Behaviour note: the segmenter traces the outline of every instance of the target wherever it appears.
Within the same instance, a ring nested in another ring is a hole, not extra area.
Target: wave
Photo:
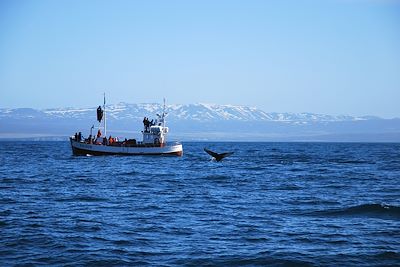
[[[128,240],[115,240],[111,242],[114,244],[120,246],[129,246],[133,245],[133,242],[132,242]]]
[[[224,257],[214,258],[206,258],[184,259],[179,259],[174,261],[173,264],[188,266],[313,266],[314,264],[308,260],[284,258],[277,258],[269,256],[262,256],[258,257],[256,256],[252,257],[244,256],[234,256],[230,257],[225,255]]]
[[[17,202],[17,201],[11,198],[1,198],[0,200],[0,204],[16,204]]]
[[[400,219],[400,207],[396,206],[381,204],[364,204],[340,209],[319,211],[315,212],[317,216],[318,215],[333,216],[361,216],[372,217],[387,218],[391,218]]]
[[[299,187],[301,186],[286,184],[288,185],[281,185],[273,189],[278,190],[289,190],[287,191],[299,190],[303,189],[303,187]]]
[[[108,199],[104,198],[97,197],[91,196],[82,195],[78,195],[78,196],[71,197],[61,198],[56,199],[55,201],[62,202],[99,202],[108,201]]]
[[[204,179],[217,182],[227,181],[231,178],[229,176],[223,175],[206,175],[208,176],[204,176]]]
[[[347,164],[376,164],[376,162],[372,161],[361,160],[345,159],[331,159],[328,161],[332,163]]]

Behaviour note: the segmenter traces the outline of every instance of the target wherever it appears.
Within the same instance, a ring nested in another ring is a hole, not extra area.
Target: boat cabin
[[[143,143],[146,144],[161,144],[165,143],[165,136],[168,132],[168,127],[158,126],[151,126],[146,132],[146,128],[142,133],[143,133]]]

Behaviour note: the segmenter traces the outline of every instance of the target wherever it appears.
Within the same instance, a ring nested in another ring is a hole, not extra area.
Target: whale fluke
[[[222,160],[224,158],[233,154],[233,152],[219,153],[214,152],[205,148],[204,147],[204,151],[213,157],[218,162]]]

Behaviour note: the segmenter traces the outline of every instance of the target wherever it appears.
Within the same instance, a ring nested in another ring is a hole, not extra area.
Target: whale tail
[[[219,153],[214,152],[208,149],[204,148],[204,151],[214,158],[218,162],[225,158],[226,157],[227,157],[233,154],[233,152]]]

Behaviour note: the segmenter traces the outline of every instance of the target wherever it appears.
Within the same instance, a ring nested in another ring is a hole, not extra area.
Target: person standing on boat
[[[148,120],[145,116],[143,120],[143,121],[145,132],[149,131],[148,130]]]
[[[146,118],[145,116],[144,121],[145,132],[149,132],[149,130],[151,123],[147,117]]]
[[[104,142],[102,138],[101,137],[101,133],[100,128],[97,133],[96,139],[95,139],[94,143],[97,144],[102,144]]]

